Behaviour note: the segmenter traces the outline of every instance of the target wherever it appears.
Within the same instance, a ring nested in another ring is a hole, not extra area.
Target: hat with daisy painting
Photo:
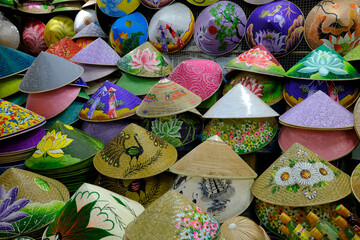
[[[333,202],[342,199],[351,193],[350,178],[348,175],[332,165],[313,152],[299,144],[295,143],[274,162],[255,182],[252,187],[252,193],[259,199],[268,203],[284,206],[292,206],[294,207],[318,205]]]

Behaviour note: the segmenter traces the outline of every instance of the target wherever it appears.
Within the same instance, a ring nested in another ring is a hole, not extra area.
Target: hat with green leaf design
[[[286,77],[295,78],[314,80],[330,80],[334,81],[339,80],[356,80],[360,78],[360,75],[356,69],[346,60],[339,54],[335,51],[329,48],[324,44],[314,50],[306,56],[286,72]]]
[[[259,199],[268,203],[284,206],[291,206],[295,207],[319,205],[333,202],[342,199],[351,193],[350,181],[350,177],[339,169],[327,162],[315,153],[296,142],[274,162],[255,182],[252,187],[252,193]]]

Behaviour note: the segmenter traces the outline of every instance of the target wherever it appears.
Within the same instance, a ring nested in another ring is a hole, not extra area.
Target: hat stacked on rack
[[[94,41],[98,38],[102,38],[106,39],[108,37],[103,31],[97,23],[92,22],[86,26],[73,36],[72,38],[77,44],[79,46],[82,48],[86,47],[89,44]]]
[[[71,0],[53,0],[52,3],[52,4],[54,7],[55,8],[51,11],[54,12],[61,12],[76,11],[80,11],[83,3],[83,1]]]

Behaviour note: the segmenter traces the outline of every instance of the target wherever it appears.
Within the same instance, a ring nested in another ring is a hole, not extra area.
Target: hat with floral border
[[[358,80],[360,77],[360,75],[356,69],[339,54],[335,51],[323,44],[314,50],[297,63],[291,68],[287,71],[285,76],[291,78],[298,78],[312,80],[330,80],[334,81],[343,80]]]
[[[353,171],[351,177],[351,185],[352,191],[358,201],[360,202],[360,164],[358,164]]]
[[[354,127],[356,132],[360,139],[360,100],[357,100],[356,104],[353,111],[354,121]]]
[[[212,240],[217,238],[220,233],[220,225],[216,219],[204,211],[183,195],[173,190],[170,190],[163,195],[146,208],[144,212],[128,225],[125,230],[125,239],[134,240],[138,238],[140,231],[143,239],[151,240],[166,239],[186,239],[201,238],[205,240]]]
[[[70,61],[71,58],[83,48],[80,47],[69,38],[67,36],[56,43],[52,44],[46,51],[46,52],[63,58]]]
[[[22,35],[22,40],[27,51],[28,51],[32,54],[37,55],[42,51],[44,51],[48,48],[45,42],[44,38],[44,34],[45,24],[42,22],[38,20],[29,20],[31,21],[27,21],[24,27]]]
[[[55,8],[51,11],[53,12],[57,12],[72,11],[80,11],[82,8],[82,2],[78,1],[74,1],[70,2],[65,2],[54,5]]]
[[[22,3],[17,5],[17,10],[28,13],[33,14],[46,14],[51,13],[51,12],[54,8],[50,1],[40,1],[26,0]]]
[[[0,98],[4,98],[9,96],[19,91],[19,86],[22,80],[23,76],[24,75],[12,75],[14,76],[7,77],[0,80]]]
[[[107,38],[107,36],[100,27],[96,24],[92,22],[86,26],[77,33],[75,35],[72,39],[76,39],[80,38],[89,37],[99,38],[99,37],[103,38]]]
[[[42,240],[51,240],[58,239],[58,236],[69,239],[81,238],[82,239],[90,239],[96,237],[96,239],[123,239],[125,228],[128,224],[142,213],[144,209],[140,204],[132,200],[103,188],[92,184],[84,183],[73,195],[69,201],[65,205],[63,209],[59,211],[54,220],[43,233]]]
[[[118,1],[114,2],[111,0],[97,0],[96,2],[99,9],[105,14],[112,17],[117,17],[117,18],[125,16],[131,13],[136,10],[139,6],[140,4],[140,0],[136,0]]]
[[[2,220],[1,225],[4,230],[0,232],[0,238],[5,238],[7,239],[27,234],[30,234],[44,227],[54,220],[57,213],[65,204],[65,202],[69,200],[69,192],[63,184],[57,181],[32,172],[14,168],[10,168],[0,176],[0,198],[2,202],[2,214],[6,214],[6,217]]]
[[[72,19],[66,16],[60,15],[59,15],[50,19],[46,25],[44,31],[44,38],[45,42],[48,47],[66,37],[72,38],[75,34],[74,29],[74,23]]]
[[[171,3],[175,1],[173,0],[161,0],[157,1],[147,0],[140,0],[142,4],[146,7],[153,9],[159,9],[166,6],[171,4]]]
[[[130,74],[142,77],[161,77],[169,75],[173,69],[173,65],[152,45],[147,41],[127,54],[118,61],[117,66],[123,71]]]
[[[0,45],[0,79],[3,78],[11,76],[21,72],[29,68],[35,59],[33,56],[27,54],[17,50]]]
[[[259,199],[268,203],[284,206],[289,206],[298,207],[319,205],[333,202],[342,199],[351,193],[350,178],[347,174],[326,161],[316,154],[298,143],[295,143],[287,150],[261,175],[256,180],[252,187],[252,193]]]

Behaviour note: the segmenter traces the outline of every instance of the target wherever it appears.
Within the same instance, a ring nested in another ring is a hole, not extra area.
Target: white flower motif
[[[297,156],[300,157],[307,156],[307,152],[303,150],[300,149],[297,153]]]
[[[291,185],[295,183],[295,181],[292,168],[288,167],[282,167],[276,171],[274,179],[275,183],[280,186],[287,186]]]
[[[312,191],[307,191],[304,193],[305,197],[309,199],[310,200],[315,198],[316,197],[316,193],[318,193],[314,190]]]
[[[321,181],[329,182],[333,180],[335,176],[334,172],[327,166],[324,164],[320,162],[316,162],[314,165],[314,166],[319,173],[320,182]]]
[[[259,30],[261,31],[255,33],[255,37],[254,39],[257,45],[260,44],[264,45],[269,51],[273,53],[277,53],[286,52],[285,48],[286,46],[285,41],[286,35],[282,35],[281,33],[276,33],[275,31],[265,30],[263,31]]]
[[[297,162],[293,168],[293,175],[294,173],[295,182],[296,182],[302,185],[308,185],[310,186],[320,181],[320,174],[314,166],[314,165],[308,162]]]
[[[319,50],[318,51],[314,50],[312,54],[307,60],[302,63],[305,67],[299,70],[298,71],[298,72],[303,73],[317,73],[317,72],[322,76],[327,76],[330,72],[339,75],[345,75],[350,74],[344,70],[345,65],[342,61],[337,55],[330,52]]]
[[[181,239],[187,240],[188,238],[189,240],[192,239],[192,235],[193,235],[190,228],[183,228],[183,229],[180,234],[181,235]]]

